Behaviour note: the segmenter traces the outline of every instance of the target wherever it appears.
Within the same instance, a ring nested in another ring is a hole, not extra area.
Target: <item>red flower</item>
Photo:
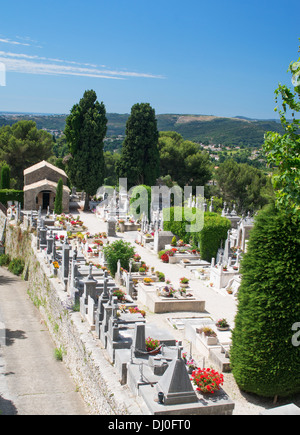
[[[224,381],[223,375],[214,370],[209,368],[203,369],[198,368],[192,374],[192,381],[196,386],[197,391],[201,391],[203,393],[209,393],[213,394],[216,391],[220,389],[220,385],[222,385]]]

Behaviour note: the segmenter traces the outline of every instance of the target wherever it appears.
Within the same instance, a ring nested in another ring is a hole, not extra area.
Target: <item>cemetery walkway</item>
[[[0,415],[87,415],[88,413],[80,394],[76,390],[76,386],[63,362],[57,361],[54,356],[55,347],[47,328],[41,319],[40,313],[27,294],[27,283],[13,275],[4,268],[0,268]]]

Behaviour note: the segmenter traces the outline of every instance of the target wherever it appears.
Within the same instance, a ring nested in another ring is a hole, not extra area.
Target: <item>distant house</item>
[[[53,211],[55,198],[56,194],[57,184],[60,178],[63,180],[63,212],[68,213],[69,211],[69,206],[70,190],[67,184],[68,177],[64,171],[45,161],[42,161],[24,170],[24,210],[38,210],[40,206],[44,210],[48,210]]]

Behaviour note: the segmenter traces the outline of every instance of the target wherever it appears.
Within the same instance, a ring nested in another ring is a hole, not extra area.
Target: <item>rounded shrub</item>
[[[118,260],[120,260],[121,267],[127,270],[129,269],[129,262],[131,258],[133,258],[135,253],[133,248],[130,243],[123,240],[118,240],[103,248],[105,258],[108,264],[108,267],[112,276],[114,277],[117,271]]]

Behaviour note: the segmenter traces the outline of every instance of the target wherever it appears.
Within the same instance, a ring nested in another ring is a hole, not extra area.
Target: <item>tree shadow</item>
[[[18,413],[17,409],[13,403],[13,402],[4,398],[0,395],[0,415],[17,415]]]
[[[25,335],[25,331],[19,330],[11,331],[13,330],[7,329],[5,331],[5,340],[6,346],[10,346],[14,344],[15,340],[20,339],[25,339],[28,337]]]
[[[239,389],[241,395],[245,398],[247,402],[260,406],[266,409],[267,410],[269,410],[293,403],[294,404],[299,407],[300,407],[300,392],[299,394],[295,394],[285,397],[278,397],[276,401],[277,402],[274,402],[274,398],[266,397],[259,396],[253,393],[251,393],[245,392]]]
[[[1,275],[0,278],[0,286],[3,285],[11,284],[17,282],[18,280],[19,279],[15,276],[5,276]]]

